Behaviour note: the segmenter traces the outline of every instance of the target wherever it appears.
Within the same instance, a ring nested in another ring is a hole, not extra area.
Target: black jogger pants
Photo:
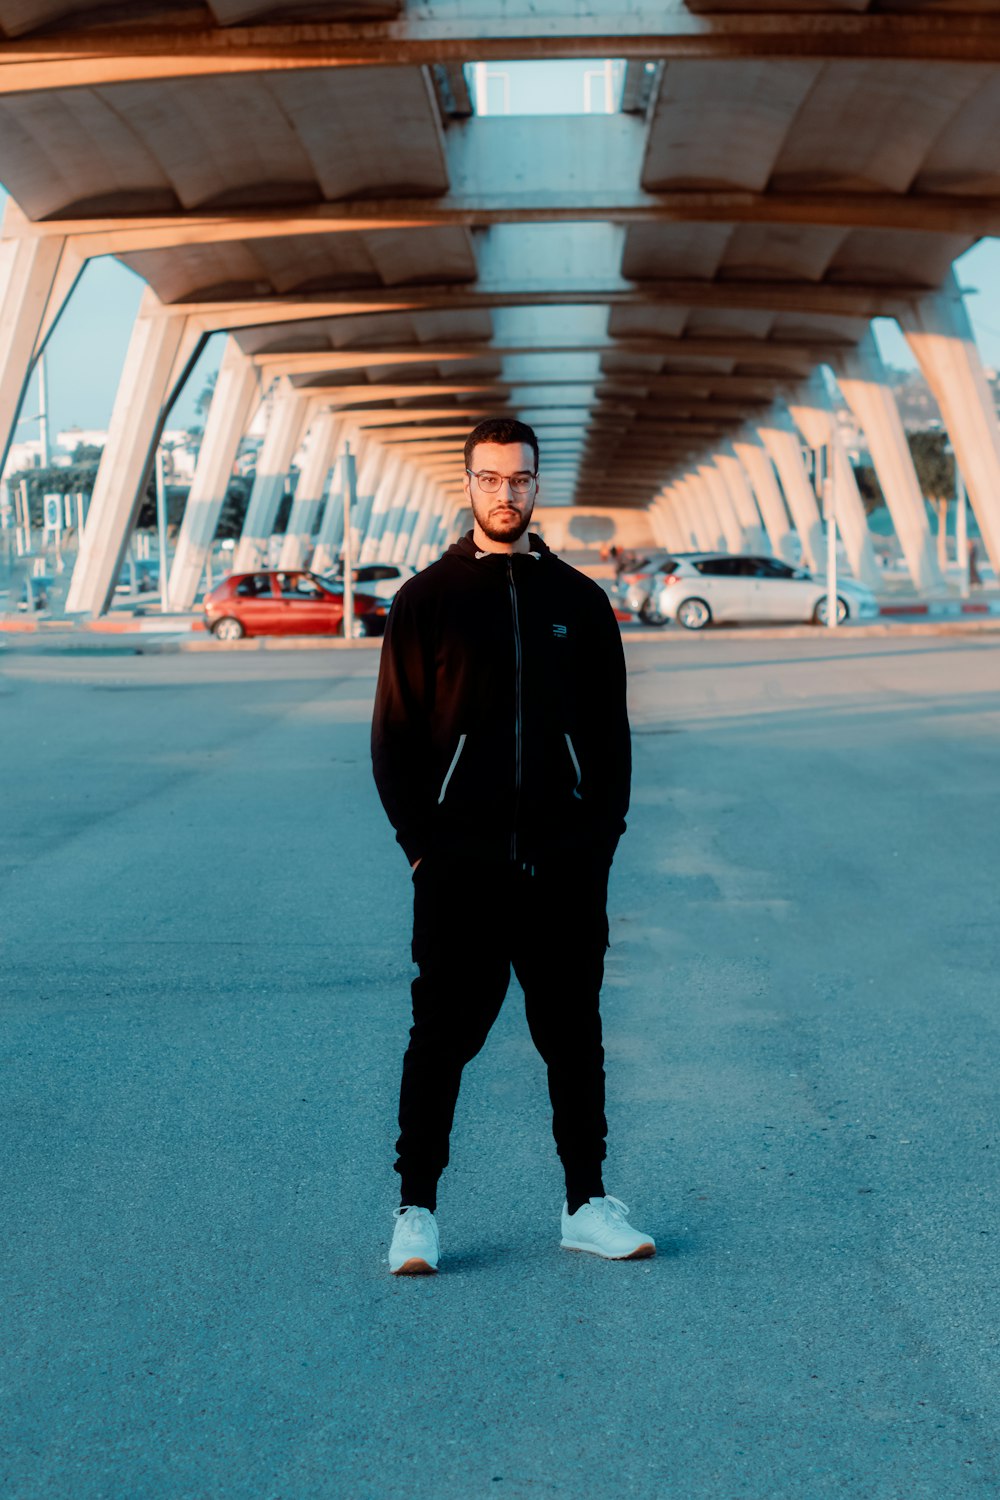
[[[556,1147],[566,1175],[568,1192],[585,1198],[601,1191],[601,1165],[606,1155],[605,1080],[599,999],[607,940],[607,861],[579,856],[540,863],[533,867],[431,855],[414,872],[413,958],[420,971],[412,986],[413,1022],[402,1068],[396,1170],[400,1174],[402,1202],[435,1208],[437,1182],[449,1159],[449,1139],[463,1068],[481,1049],[504,1003],[512,966],[524,991],[529,1034],[546,1065]]]

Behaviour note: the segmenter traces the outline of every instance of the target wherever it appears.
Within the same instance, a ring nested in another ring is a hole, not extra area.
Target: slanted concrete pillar
[[[351,515],[351,537],[352,557],[356,567],[358,559],[360,529],[370,508],[372,478],[384,463],[385,450],[363,434],[347,425],[339,443],[327,501],[322,517],[311,564],[312,571],[323,574],[332,571],[341,559],[344,543],[344,478],[343,459],[348,443],[355,458],[355,474],[356,502]]]
[[[774,555],[788,563],[799,560],[793,540],[793,530],[785,503],[769,455],[754,434],[743,432],[733,443],[734,452],[741,462],[753,489]]]
[[[924,502],[894,395],[885,378],[884,368],[871,331],[854,350],[839,356],[834,367],[841,391],[867,440],[869,451],[914,585],[921,591],[941,590],[944,586]]]
[[[360,559],[361,550],[368,532],[377,492],[392,454],[392,448],[373,439],[366,440],[364,459],[359,458],[357,469],[357,504],[355,513],[352,517],[352,556],[356,561]]]
[[[167,312],[150,289],[140,303],[115,401],[107,441],[100,462],[88,516],[66,602],[67,614],[102,614],[109,606],[142,498],[166,415],[197,357],[205,337],[201,324],[187,317]]]
[[[429,474],[419,472],[411,489],[410,503],[401,520],[393,547],[386,560],[396,564],[404,564],[414,533],[429,504],[431,482]]]
[[[441,491],[441,500],[434,525],[428,538],[421,550],[421,555],[416,567],[421,569],[437,559],[449,544],[460,506],[456,500],[448,498],[445,493]]]
[[[740,553],[743,549],[742,540],[742,530],[723,478],[713,462],[699,464],[699,472],[712,500],[715,513],[722,531],[723,549],[731,553]]]
[[[802,547],[802,563],[811,570],[820,570],[824,556],[824,534],[816,497],[805,466],[799,437],[788,415],[776,409],[758,427],[759,434],[777,470],[788,507]]]
[[[939,405],[995,575],[1000,579],[1000,424],[959,287],[953,273],[940,293],[920,300],[901,321],[905,336]]]
[[[671,484],[665,492],[660,507],[664,536],[664,543],[666,551],[678,551],[689,550],[684,523],[679,506],[678,486]]]
[[[872,545],[863,504],[852,467],[822,379],[817,373],[796,397],[788,402],[790,414],[811,448],[828,448],[834,491],[836,521],[854,577],[874,589],[881,587],[881,573]]]
[[[28,230],[26,218],[12,199],[8,199],[4,213],[0,253],[0,472],[4,467],[28,383],[38,358],[84,267],[84,259],[64,236],[35,236]]]
[[[436,533],[443,504],[443,499],[438,483],[432,479],[429,484],[423,513],[416,526],[405,559],[406,563],[414,568],[421,567],[425,548]]]
[[[713,497],[700,473],[693,470],[684,478],[683,487],[687,500],[694,538],[694,550],[714,551],[725,550],[725,536],[715,506]]]
[[[346,424],[331,411],[324,411],[317,416],[308,440],[308,446],[292,505],[288,525],[280,553],[278,566],[284,570],[304,568],[313,548],[313,532],[322,506],[335,453]]]
[[[259,372],[231,337],[227,340],[210,405],[196,467],[170,571],[168,594],[171,607],[186,611],[193,605],[225,501],[239,445],[261,395]]]
[[[268,567],[268,546],[277,513],[282,500],[293,457],[299,445],[310,409],[310,399],[298,393],[284,377],[276,386],[273,409],[258,459],[257,468],[240,539],[234,554],[233,571],[240,573]]]
[[[343,494],[344,474],[343,463],[344,441],[352,441],[347,436],[338,446],[328,485],[326,500],[310,562],[310,570],[321,575],[333,571],[340,557],[344,539],[344,517]]]
[[[360,542],[359,561],[365,563],[375,560],[379,541],[381,537],[387,514],[397,490],[403,459],[394,452],[388,458],[375,491],[369,514],[367,527]]]
[[[742,537],[742,551],[750,553],[768,552],[770,548],[754,496],[743,468],[730,443],[720,448],[715,457],[715,463],[726,485],[740,524]]]
[[[381,533],[376,543],[376,561],[389,562],[396,545],[400,530],[413,503],[418,482],[418,476],[411,461],[403,460],[385,515]]]
[[[684,478],[680,478],[674,484],[675,502],[683,531],[683,546],[679,549],[684,551],[699,550],[701,546],[700,531],[696,518],[696,510],[688,484]]]
[[[658,549],[665,550],[669,549],[670,521],[668,515],[668,509],[669,501],[667,491],[662,491],[645,507],[655,545]]]

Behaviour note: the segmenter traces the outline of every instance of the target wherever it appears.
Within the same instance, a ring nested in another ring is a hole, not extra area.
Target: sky
[[[90,262],[49,342],[47,360],[48,395],[51,435],[70,427],[106,429],[144,283],[136,275],[112,259]],[[605,85],[601,63],[573,61],[554,64],[511,63],[490,65],[486,82],[488,109],[497,113],[507,107],[512,114],[582,113],[587,90],[595,109],[603,103]],[[1000,240],[986,238],[955,263],[960,285],[970,290],[966,302],[985,364],[1000,367]],[[168,427],[187,427],[196,420],[195,404],[206,380],[221,360],[223,336],[212,338],[168,418]],[[915,362],[896,324],[881,318],[874,325],[884,361],[899,368],[913,368]],[[27,394],[16,438],[37,436],[37,378]],[[614,89],[620,89],[623,65],[612,64]]]

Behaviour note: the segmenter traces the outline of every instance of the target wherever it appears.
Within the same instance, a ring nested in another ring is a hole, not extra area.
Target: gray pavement
[[[540,1063],[530,1045],[516,986],[483,1054],[468,1069],[439,1210],[445,1260],[439,1278],[400,1282],[388,1276],[395,1098],[408,1018],[408,874],[371,787],[366,738],[378,651],[133,656],[7,652],[0,664],[0,733],[4,786],[0,849],[4,1214],[0,1490],[17,1500],[219,1497],[242,1500],[625,1496],[646,1500],[960,1500],[998,1495],[997,1270],[1000,651],[994,639],[636,642],[629,646],[636,771],[633,811],[611,882],[612,940],[605,997],[611,1136],[607,1184],[659,1240],[655,1261],[616,1265],[558,1251],[560,1187]]]

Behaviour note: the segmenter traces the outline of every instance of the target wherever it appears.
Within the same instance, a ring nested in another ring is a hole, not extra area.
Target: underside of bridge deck
[[[822,364],[844,371],[869,346],[872,317],[895,316],[922,346],[929,373],[938,355],[929,326],[951,305],[950,339],[965,338],[951,263],[981,235],[1000,231],[1000,5],[836,0],[791,10],[752,0],[608,0],[604,3],[357,0],[318,5],[244,0],[96,5],[79,0],[0,0],[0,177],[12,195],[4,230],[10,256],[20,255],[22,296],[3,329],[0,435],[6,440],[27,375],[82,264],[113,254],[149,284],[143,317],[185,327],[145,416],[149,452],[191,353],[208,334],[226,330],[263,390],[278,379],[314,413],[334,411],[354,434],[401,427],[412,440],[491,412],[525,416],[562,446],[545,493],[551,503],[647,506],[731,440],[744,440]],[[467,64],[498,58],[552,59],[579,56],[626,59],[619,109],[581,117],[499,116],[477,112]],[[968,476],[989,547],[1000,557],[1000,525],[986,493],[1000,454],[995,418],[986,436],[996,451]],[[409,462],[446,496],[458,496],[462,462],[415,444]],[[142,453],[109,484],[142,483]],[[119,495],[115,515],[131,514],[135,495]]]

